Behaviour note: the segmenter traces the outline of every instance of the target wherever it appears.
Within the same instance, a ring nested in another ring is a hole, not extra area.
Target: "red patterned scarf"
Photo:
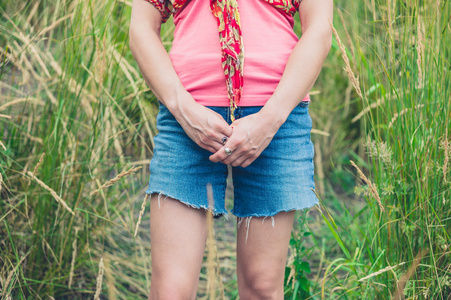
[[[222,54],[221,60],[226,82],[231,111],[231,118],[234,122],[234,111],[240,101],[243,83],[244,49],[238,5],[237,0],[210,0],[210,7],[213,14],[217,21]],[[168,19],[170,15],[175,13],[186,4],[187,0],[147,0],[157,7],[161,13],[164,22]],[[299,5],[302,0],[263,0],[286,13],[294,15],[298,9]]]

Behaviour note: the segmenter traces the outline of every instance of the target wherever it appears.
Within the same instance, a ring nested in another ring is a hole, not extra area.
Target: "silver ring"
[[[231,150],[227,147],[224,146],[224,150],[225,152],[228,156],[232,154],[232,150]]]
[[[222,144],[225,145],[226,141],[227,143],[228,138],[229,137],[225,136],[222,138]]]

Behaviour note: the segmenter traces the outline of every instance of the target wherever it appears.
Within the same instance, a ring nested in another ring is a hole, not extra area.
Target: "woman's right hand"
[[[210,109],[196,102],[188,92],[184,92],[178,100],[176,106],[169,108],[172,113],[189,137],[197,144],[201,147],[215,154],[223,145],[223,138],[225,137],[229,138],[232,134],[232,129],[222,116]]]

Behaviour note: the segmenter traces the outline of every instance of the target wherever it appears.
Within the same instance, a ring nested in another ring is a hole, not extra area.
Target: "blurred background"
[[[156,128],[157,100],[145,84],[127,44],[132,0],[50,0],[20,1],[0,0],[0,299],[146,299],[152,272],[150,267],[149,203],[145,196]],[[285,298],[293,299],[451,299],[451,171],[451,84],[451,23],[451,3],[445,0],[335,0],[333,25],[336,30],[332,48],[311,94],[312,137],[315,147],[315,188],[322,205],[296,215],[286,272]],[[235,218],[214,220],[215,239],[210,238],[199,286],[198,299],[238,299],[235,269]],[[162,28],[162,42],[170,50],[174,26],[171,19]],[[296,33],[301,36],[299,18],[296,14]]]

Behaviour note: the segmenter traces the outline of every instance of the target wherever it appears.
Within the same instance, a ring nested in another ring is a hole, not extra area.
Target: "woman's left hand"
[[[233,132],[223,147],[214,154],[209,157],[212,162],[221,162],[227,165],[246,167],[252,163],[268,145],[276,133],[280,126],[274,120],[271,116],[259,112],[239,119],[234,121],[231,125]],[[227,154],[224,147],[229,148],[232,152],[229,156]]]

